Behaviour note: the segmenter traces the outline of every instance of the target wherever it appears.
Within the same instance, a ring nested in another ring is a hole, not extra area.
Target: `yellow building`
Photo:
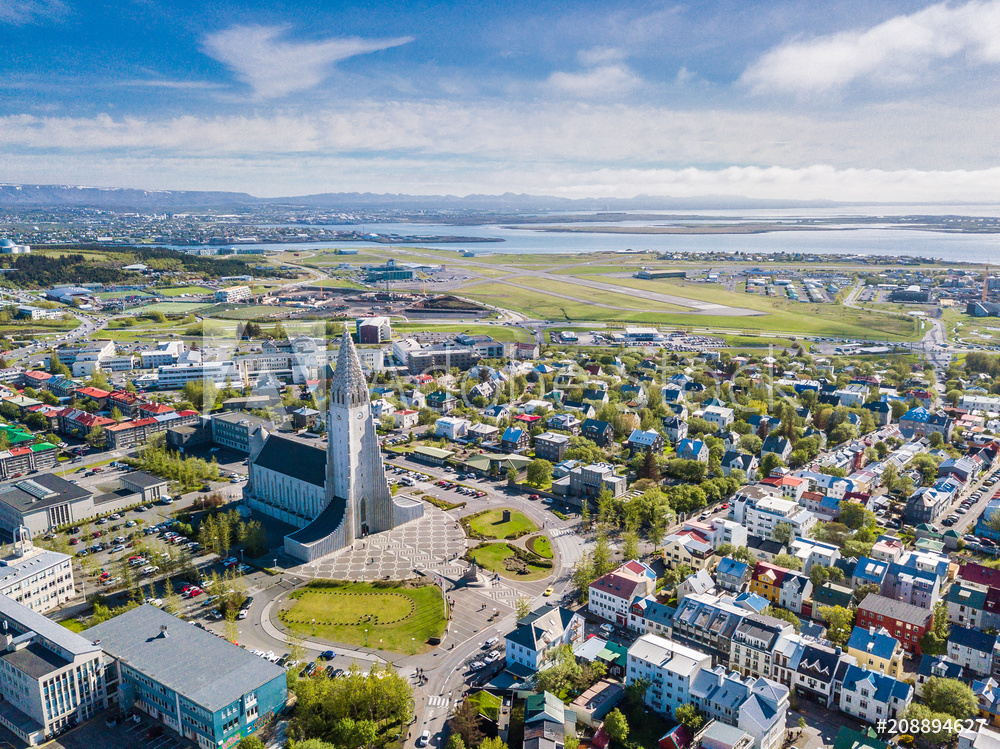
[[[874,627],[866,628],[856,626],[853,630],[847,646],[847,652],[856,658],[858,666],[868,670],[880,672],[902,680],[903,655],[904,651],[900,642],[893,637],[884,627],[876,629]]]

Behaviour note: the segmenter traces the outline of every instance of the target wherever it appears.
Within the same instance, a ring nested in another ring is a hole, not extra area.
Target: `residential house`
[[[439,414],[445,415],[451,412],[458,404],[457,398],[449,392],[442,390],[438,390],[431,393],[426,396],[426,407]]]
[[[855,663],[854,657],[844,652],[838,647],[833,647],[810,641],[802,641],[796,649],[791,665],[793,670],[790,681],[797,694],[814,700],[828,708],[836,706],[837,693],[848,666]]]
[[[550,432],[546,432],[535,436],[534,443],[535,457],[541,459],[547,460],[554,464],[561,462],[565,453],[571,441],[568,435]]]
[[[546,604],[531,612],[517,622],[513,630],[505,636],[506,647],[505,652],[507,669],[518,666],[535,673],[542,665],[546,655],[551,649],[564,645],[572,645],[584,641],[584,618],[578,613],[566,608]]]
[[[792,450],[792,445],[790,441],[783,437],[776,435],[769,435],[763,442],[761,450],[761,457],[771,454],[776,454],[783,462],[787,462]]]
[[[759,461],[756,455],[738,452],[733,450],[728,450],[724,455],[721,461],[721,467],[724,475],[728,476],[734,470],[742,471],[745,476],[753,476],[756,472],[759,465]]]
[[[688,436],[688,424],[681,416],[672,415],[664,417],[661,422],[666,439],[675,445]]]
[[[519,453],[528,449],[530,437],[528,430],[515,427],[507,427],[501,438],[501,447],[504,452],[511,454]]]
[[[652,595],[655,591],[656,575],[650,567],[636,560],[632,560],[592,582],[589,587],[588,611],[593,615],[620,626],[627,626],[630,608],[635,599]]]
[[[862,601],[857,610],[856,625],[866,629],[872,626],[886,628],[892,636],[899,640],[905,650],[918,655],[921,654],[920,640],[930,627],[931,621],[931,611],[908,603],[897,601],[872,592]]]
[[[808,575],[814,565],[825,567],[832,567],[841,556],[839,548],[831,544],[804,538],[796,538],[789,546],[789,553],[799,559],[803,563],[802,571]]]
[[[850,665],[846,669],[840,690],[839,708],[842,712],[875,726],[886,720],[898,719],[913,700],[914,690],[912,686],[892,676]]]
[[[786,716],[789,703],[789,689],[767,678],[741,678],[738,674],[726,672],[723,667],[719,666],[712,670],[701,668],[690,687],[692,702],[706,717],[734,726],[754,738],[753,749],[777,749],[782,746],[785,735]]]
[[[889,631],[883,627],[870,626],[866,628],[855,626],[847,644],[847,652],[855,658],[860,667],[886,674],[903,679],[903,648],[899,641],[891,635]]]
[[[727,557],[723,557],[714,570],[714,576],[717,586],[724,590],[739,592],[750,579],[751,568],[748,563]]]
[[[930,678],[939,678],[958,679],[968,681],[961,666],[943,655],[932,655],[924,653],[921,657],[917,671],[915,689],[916,696],[922,696],[923,686]]]
[[[645,680],[649,685],[645,693],[645,702],[653,711],[672,717],[677,707],[692,701],[690,687],[699,671],[710,668],[711,657],[685,645],[654,635],[647,634],[639,637],[629,649],[625,684],[631,684],[639,680]]]
[[[547,420],[547,428],[567,432],[574,436],[579,436],[582,422],[572,414],[558,414],[551,417]]]
[[[946,441],[950,441],[953,421],[942,412],[932,413],[924,405],[912,409],[900,417],[898,425],[900,432],[907,440],[916,437],[926,437],[935,432],[941,433]]]
[[[702,418],[707,421],[721,428],[729,427],[734,421],[734,410],[731,408],[712,405],[705,407],[702,411]]]
[[[610,423],[589,418],[583,422],[581,429],[581,436],[591,440],[601,447],[605,447],[614,437],[614,428]]]
[[[696,460],[700,462],[707,463],[709,459],[709,448],[703,441],[684,438],[677,446],[676,453],[678,458],[689,460]]]
[[[634,457],[638,453],[652,452],[657,455],[662,454],[664,447],[664,437],[658,432],[654,430],[642,431],[644,430],[634,429],[626,442],[630,452],[630,457]]]
[[[439,418],[435,423],[435,434],[440,437],[453,441],[464,439],[467,437],[469,427],[471,426],[471,422],[467,419],[456,417],[449,417],[445,416]]]
[[[880,590],[886,575],[890,563],[872,559],[867,557],[861,557],[858,561],[854,568],[854,572],[851,578],[851,587],[857,588],[863,585],[878,585]]]
[[[744,676],[774,678],[774,654],[780,639],[794,632],[792,625],[786,621],[759,614],[751,614],[744,618],[733,634],[730,649],[729,665],[732,670]]]
[[[949,634],[947,648],[947,654],[950,660],[962,666],[969,674],[979,677],[989,677],[993,672],[993,659],[998,639],[996,633],[988,634],[982,631],[957,625],[952,625]]]
[[[683,530],[666,536],[663,543],[663,561],[668,569],[675,569],[682,565],[687,565],[696,570],[704,569],[715,554],[711,542],[702,534],[694,530]]]
[[[731,638],[742,619],[755,611],[738,603],[732,597],[707,594],[692,594],[685,597],[678,605],[672,619],[671,639],[705,650],[711,654],[713,664],[729,663]]]

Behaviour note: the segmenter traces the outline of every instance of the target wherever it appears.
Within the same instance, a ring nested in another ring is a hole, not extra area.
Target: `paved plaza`
[[[396,580],[412,577],[414,571],[430,570],[463,555],[469,547],[459,523],[434,505],[426,504],[424,517],[394,529],[355,541],[352,548],[317,561],[290,568],[290,572],[307,577],[372,581],[385,578]]]

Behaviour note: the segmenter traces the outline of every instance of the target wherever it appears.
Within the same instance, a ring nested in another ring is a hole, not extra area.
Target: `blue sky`
[[[311,3],[0,0],[0,181],[87,184],[165,189],[229,189],[265,196],[347,191],[467,194],[511,191],[570,196],[703,195],[917,201],[1000,201],[999,129],[1000,0],[961,2],[691,2],[685,3],[511,2]]]

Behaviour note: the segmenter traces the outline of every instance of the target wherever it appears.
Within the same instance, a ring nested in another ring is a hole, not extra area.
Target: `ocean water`
[[[835,229],[770,232],[758,234],[666,235],[636,234],[605,234],[593,232],[550,232],[499,225],[461,225],[406,223],[372,223],[361,225],[325,225],[325,228],[380,234],[403,235],[416,238],[400,245],[419,246],[421,236],[456,236],[499,239],[503,242],[429,243],[425,246],[435,249],[497,254],[578,253],[605,251],[648,250],[659,252],[693,252],[798,253],[869,256],[911,256],[958,262],[1000,264],[1000,234],[948,233],[922,230],[845,224]],[[888,207],[812,210],[794,209],[735,211],[724,210],[676,211],[686,218],[672,218],[668,213],[655,220],[603,222],[599,225],[624,227],[710,221],[716,216],[734,220],[819,218],[827,217],[923,215],[997,216],[1000,211],[996,206],[973,207],[967,206],[933,207]],[[296,250],[323,247],[377,247],[386,243],[353,241],[349,242],[313,242],[282,244],[283,249]],[[551,214],[549,225],[559,225],[559,214]],[[276,245],[244,245],[239,247],[272,248]]]

